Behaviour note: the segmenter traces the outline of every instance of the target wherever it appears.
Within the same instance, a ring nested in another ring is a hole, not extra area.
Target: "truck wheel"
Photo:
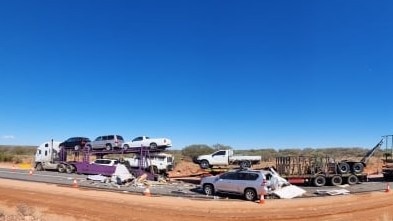
[[[318,176],[314,178],[313,182],[314,186],[319,187],[321,187],[325,185],[326,183],[326,178],[323,176]]]
[[[337,175],[334,175],[331,179],[331,183],[333,186],[337,186],[342,184],[342,180],[343,181],[341,176]]]
[[[123,147],[124,150],[127,150],[129,147],[128,143],[127,145],[126,143]]]
[[[240,168],[242,169],[246,169],[251,167],[251,162],[249,161],[244,161],[240,162]]]
[[[74,148],[75,152],[76,151],[80,150],[80,146],[78,145],[77,144]]]
[[[108,150],[108,151],[112,149],[112,148],[111,144],[107,144],[106,146],[106,150]]]
[[[207,195],[214,195],[214,186],[211,184],[205,184],[203,187],[203,192]]]
[[[208,161],[206,160],[202,160],[200,163],[200,167],[203,169],[208,169],[210,166]]]
[[[255,200],[257,196],[256,191],[254,189],[248,188],[247,188],[244,193],[244,196],[246,200],[251,201]]]
[[[364,168],[364,165],[361,163],[355,163],[352,168],[352,171],[355,173],[362,173]]]
[[[354,185],[358,183],[358,181],[359,181],[357,176],[353,175],[350,175],[347,179],[347,183],[350,185]]]
[[[338,165],[338,169],[341,174],[344,174],[349,172],[350,171],[350,167],[348,163],[344,162],[340,162]]]
[[[43,169],[43,167],[41,163],[37,163],[36,167],[34,168],[38,171],[42,171]]]
[[[59,164],[58,167],[58,172],[63,173],[67,170],[66,169],[65,165],[61,164]]]
[[[156,149],[157,148],[157,144],[155,143],[151,143],[150,145],[150,149]]]
[[[64,168],[66,169],[66,173],[70,174],[74,172],[75,172],[75,167],[72,165],[68,165]]]

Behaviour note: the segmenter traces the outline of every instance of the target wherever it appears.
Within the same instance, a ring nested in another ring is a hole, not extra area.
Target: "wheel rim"
[[[212,195],[212,187],[210,185],[206,185],[204,189],[206,190],[204,191],[206,195]]]
[[[107,145],[106,148],[106,150],[110,150],[111,149],[110,145]]]
[[[129,146],[128,145],[124,145],[124,149],[128,149]]]
[[[253,200],[255,197],[255,193],[253,191],[249,190],[247,191],[246,192],[246,199],[249,200]]]
[[[151,145],[150,143],[150,148],[155,149],[157,146],[157,144],[153,143]]]

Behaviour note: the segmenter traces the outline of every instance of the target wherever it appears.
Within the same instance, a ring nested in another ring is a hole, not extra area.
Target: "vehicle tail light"
[[[265,186],[267,182],[266,179],[263,179],[261,185],[261,186]]]

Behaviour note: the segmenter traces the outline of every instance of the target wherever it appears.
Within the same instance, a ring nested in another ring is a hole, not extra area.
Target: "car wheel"
[[[41,163],[39,163],[37,164],[35,169],[38,171],[42,171],[43,169],[43,167]]]
[[[205,184],[203,187],[203,192],[207,195],[214,195],[214,186],[211,184]]]
[[[76,151],[80,150],[80,146],[78,145],[77,144],[74,148],[75,152]]]
[[[150,149],[156,149],[157,148],[157,144],[155,143],[151,143],[150,145]]]
[[[240,168],[242,169],[246,169],[251,167],[251,162],[249,161],[244,161],[240,162]]]
[[[257,195],[255,190],[250,188],[249,188],[245,190],[244,195],[245,199],[249,201],[252,201],[256,199]]]
[[[108,151],[112,149],[112,146],[109,144],[106,145],[106,150],[108,150]]]
[[[123,147],[124,151],[125,150],[129,149],[129,145],[127,144],[126,143]]]
[[[210,166],[208,161],[206,160],[202,160],[200,163],[200,167],[203,169],[208,169]]]

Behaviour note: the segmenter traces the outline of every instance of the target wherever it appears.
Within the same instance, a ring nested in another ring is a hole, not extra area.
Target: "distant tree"
[[[197,156],[205,154],[209,154],[215,151],[214,150],[212,147],[211,147],[207,145],[201,144],[196,144],[188,146],[183,149],[182,150],[182,154],[183,156],[188,157],[192,159]]]
[[[223,150],[234,149],[230,146],[229,146],[221,144],[215,144],[212,146],[214,149],[215,150]]]

